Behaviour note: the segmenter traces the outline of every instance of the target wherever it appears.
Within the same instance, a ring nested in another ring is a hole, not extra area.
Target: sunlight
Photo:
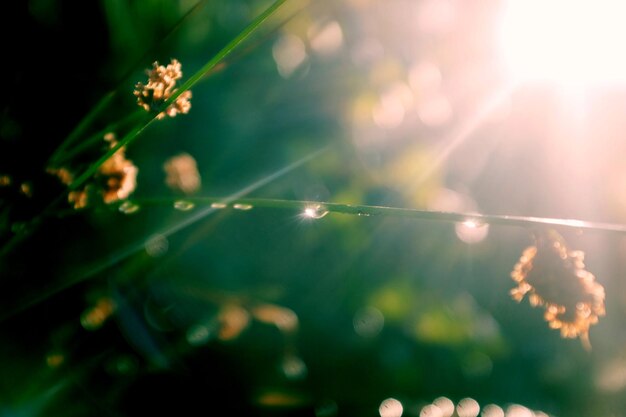
[[[552,0],[548,1],[536,0],[508,0],[502,17],[500,38],[503,56],[515,78],[520,81],[537,80],[555,82],[566,86],[585,87],[607,84],[626,84],[626,58],[622,52],[622,41],[626,35],[626,28],[623,24],[623,18],[626,12],[626,3],[613,0],[586,1],[582,0]]]

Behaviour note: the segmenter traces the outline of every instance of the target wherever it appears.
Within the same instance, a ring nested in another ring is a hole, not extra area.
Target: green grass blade
[[[262,13],[241,32],[223,48],[199,70],[190,77],[162,106],[163,110],[173,103],[179,95],[193,87],[204,75],[210,71],[231,53],[237,46],[251,35],[268,18],[283,4],[288,0],[277,0]],[[122,147],[128,145],[137,138],[139,134],[155,121],[157,115],[161,110],[146,114],[146,118],[142,120],[112,148],[93,164],[70,185],[70,189],[76,189],[85,183],[98,170],[100,166],[118,150]]]
[[[98,116],[105,110],[116,95],[116,91],[111,91],[102,98],[79,123],[76,127],[53,153],[49,159],[48,165],[55,165],[66,149],[84,134]]]
[[[288,0],[277,0],[262,13],[240,33],[234,38],[221,50],[199,70],[195,73],[185,82],[178,89],[163,105],[163,110],[171,104],[184,92],[188,90],[225,58],[234,51],[236,47],[246,39],[266,20],[282,6]]]
[[[528,216],[496,215],[472,213],[446,212],[382,206],[358,205],[323,202],[290,200],[255,198],[246,198],[236,199],[220,197],[187,197],[185,198],[158,198],[132,199],[132,203],[143,207],[154,206],[173,205],[177,202],[182,201],[191,203],[198,207],[209,206],[214,203],[223,203],[231,207],[235,204],[249,205],[256,208],[263,208],[286,209],[303,212],[307,208],[315,208],[319,211],[324,211],[331,213],[365,216],[399,217],[442,222],[464,222],[471,221],[478,225],[484,224],[510,226],[529,227],[544,226],[554,228],[568,228],[578,230],[584,230],[610,232],[626,234],[626,225],[621,224],[593,222],[575,219],[563,219]]]
[[[196,4],[189,9],[169,30],[160,41],[155,44],[132,65],[118,83],[116,87],[102,98],[79,123],[75,128],[64,140],[58,148],[57,148],[49,159],[48,165],[59,165],[62,161],[71,158],[64,154],[65,150],[84,134],[90,128],[92,124],[101,113],[108,108],[108,106],[116,96],[119,89],[133,73],[135,69],[145,61],[159,46],[181,27],[185,20],[186,20],[200,9],[205,4],[207,0],[199,0]]]

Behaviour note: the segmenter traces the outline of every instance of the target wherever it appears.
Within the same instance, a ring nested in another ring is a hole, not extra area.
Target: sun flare
[[[565,85],[588,87],[588,86],[626,84],[626,56],[623,52],[622,42],[626,37],[626,27],[623,23],[626,12],[626,3],[618,0],[600,0],[596,1],[582,0],[508,0],[502,17],[500,36],[503,58],[516,80],[523,81],[536,80],[554,82]]]

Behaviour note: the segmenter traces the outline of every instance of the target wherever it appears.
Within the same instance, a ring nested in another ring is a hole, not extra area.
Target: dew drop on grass
[[[174,202],[174,207],[176,210],[183,211],[188,211],[194,208],[196,206],[193,202],[181,200],[179,200]]]
[[[305,377],[307,373],[307,367],[303,360],[297,356],[293,355],[287,355],[283,360],[281,364],[282,371],[288,379],[295,380],[301,379]]]
[[[200,324],[190,326],[186,334],[186,338],[188,343],[193,346],[197,346],[202,345],[207,343],[211,336],[212,332],[208,326]]]
[[[394,398],[388,398],[381,403],[379,407],[379,413],[381,417],[398,417],[402,416],[403,412],[403,407],[400,401]]]
[[[455,408],[454,403],[448,398],[444,396],[439,397],[433,401],[433,405],[437,406],[442,412],[442,417],[450,417],[454,414]]]
[[[437,406],[433,404],[430,404],[423,407],[420,412],[419,417],[444,417],[441,409]]]
[[[302,214],[303,217],[308,218],[315,219],[319,219],[324,217],[330,212],[321,205],[317,204],[318,205],[312,205],[306,206]]]
[[[253,208],[253,205],[249,204],[241,203],[237,203],[233,205],[233,209],[245,211],[250,210]]]
[[[125,202],[121,204],[118,208],[118,209],[121,213],[128,214],[132,214],[136,212],[140,209],[140,206],[130,201],[125,201]]]
[[[227,203],[215,202],[211,204],[211,208],[218,209],[223,209],[227,207]]]
[[[144,246],[146,251],[149,256],[154,257],[159,257],[164,255],[168,251],[169,247],[169,241],[165,235],[158,234],[152,236],[146,241]]]

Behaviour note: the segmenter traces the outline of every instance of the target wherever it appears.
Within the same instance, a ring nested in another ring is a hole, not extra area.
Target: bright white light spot
[[[521,405],[515,404],[513,404],[507,408],[506,417],[535,417],[534,413],[529,409]]]
[[[439,397],[433,401],[433,404],[437,406],[441,411],[442,413],[442,417],[451,417],[453,414],[455,410],[454,404],[449,398],[445,397]]]
[[[481,414],[481,417],[505,417],[504,410],[500,407],[494,404],[490,404],[486,406],[485,406]]]
[[[626,27],[623,23],[626,12],[626,2],[611,0],[549,0],[509,0],[502,19],[501,39],[504,57],[517,80],[542,80],[560,83],[569,86],[583,86],[612,83],[626,84],[626,55],[622,53],[622,44],[626,34]]]
[[[323,25],[315,25],[310,28],[307,33],[311,47],[314,51],[321,55],[330,55],[338,51],[341,47],[343,43],[343,32],[339,23],[335,21],[331,21]]]
[[[287,78],[299,67],[303,64],[307,57],[305,46],[301,39],[297,36],[293,35],[284,35],[275,42],[272,49],[273,56],[276,63],[278,72],[282,77]]]
[[[442,82],[442,74],[437,64],[430,61],[422,61],[411,67],[409,74],[409,85],[419,94],[432,93],[438,91]]]
[[[455,224],[455,231],[458,238],[462,241],[466,243],[471,244],[480,242],[486,238],[488,234],[489,230],[489,225],[484,223],[481,224],[480,222],[473,220],[467,220],[467,221]]]
[[[372,118],[375,124],[381,128],[391,129],[399,126],[403,122],[405,115],[405,108],[400,98],[390,95],[383,95],[378,103],[372,108]]]
[[[418,99],[417,108],[418,117],[424,125],[431,127],[435,127],[443,125],[449,121],[453,114],[452,106],[447,97],[443,94],[438,92]]]
[[[418,3],[419,5],[417,12],[417,24],[420,30],[426,33],[435,34],[441,34],[447,32],[452,29],[456,18],[456,10],[451,0],[426,0]]]
[[[463,398],[458,404],[456,410],[459,417],[475,417],[479,415],[480,409],[478,402],[471,398]]]
[[[419,417],[444,417],[442,412],[440,408],[435,405],[431,404],[423,407],[420,412]]]
[[[304,210],[301,215],[305,218],[314,219],[319,219],[324,217],[330,212],[327,210],[322,206],[318,204],[314,205],[306,206]]]
[[[382,402],[379,408],[379,413],[381,417],[400,417],[403,412],[403,407],[400,401],[396,399],[392,398],[388,398]]]

